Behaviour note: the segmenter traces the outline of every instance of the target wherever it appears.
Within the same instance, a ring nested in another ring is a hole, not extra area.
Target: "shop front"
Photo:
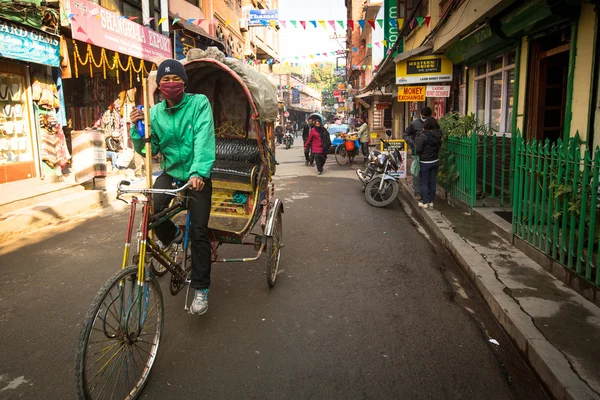
[[[435,55],[409,58],[404,60],[401,55],[396,58],[396,83],[398,92],[397,102],[403,105],[403,121],[402,130],[404,131],[411,122],[420,116],[420,111],[427,106],[432,109],[434,117],[438,119],[445,115],[450,94],[452,89],[453,63],[444,56]]]
[[[97,156],[100,150],[89,151],[89,147],[97,149],[110,137],[119,141],[121,149],[116,165],[112,165],[113,169],[135,165],[136,175],[142,176],[142,158],[135,155],[128,137],[128,127],[129,115],[133,108],[142,103],[142,79],[161,61],[166,58],[172,58],[171,42],[168,36],[163,35],[86,0],[70,0],[71,12],[76,15],[71,18],[72,39],[68,40],[69,68],[63,71],[65,79],[64,90],[68,127],[66,135],[74,153],[74,159],[78,165],[74,165],[76,181],[84,181],[93,177],[106,176],[107,163],[102,164],[97,160],[93,161],[88,157],[82,161],[77,155],[81,150]]]
[[[38,135],[38,109],[48,112],[60,109],[59,97],[55,79],[60,76],[58,68],[60,64],[60,37],[0,18],[0,184],[35,177],[43,176],[41,159],[48,158],[65,163],[68,159],[61,130],[57,121],[53,122],[50,128],[52,135]]]

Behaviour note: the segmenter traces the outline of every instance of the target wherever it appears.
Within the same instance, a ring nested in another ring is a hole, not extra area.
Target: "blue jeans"
[[[125,169],[121,167],[117,167],[116,163],[119,152],[110,151],[106,151],[106,156],[111,159],[112,164],[112,168],[113,170],[118,169]]]
[[[422,203],[433,203],[435,199],[436,191],[436,180],[439,167],[439,160],[431,163],[425,163],[421,162],[419,175],[420,181],[420,187],[422,199]]]

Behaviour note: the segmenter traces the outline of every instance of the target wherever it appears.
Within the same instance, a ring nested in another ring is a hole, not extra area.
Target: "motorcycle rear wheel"
[[[384,207],[392,203],[397,199],[399,191],[399,184],[394,180],[388,180],[384,181],[381,191],[379,189],[382,177],[375,177],[367,184],[364,191],[367,202],[374,207]]]

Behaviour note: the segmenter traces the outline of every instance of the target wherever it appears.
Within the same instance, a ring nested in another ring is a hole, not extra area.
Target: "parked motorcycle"
[[[288,149],[291,147],[294,141],[294,139],[293,135],[291,131],[287,131],[289,132],[286,132],[283,140],[285,145],[285,148]]]
[[[368,163],[364,170],[357,170],[356,172],[360,181],[363,183],[363,189],[367,202],[371,205],[377,207],[384,207],[390,204],[397,198],[399,190],[399,185],[398,180],[400,167],[402,163],[402,158],[400,152],[396,149],[381,152],[378,150],[372,150],[368,157]],[[381,139],[384,144],[384,149],[389,148],[389,143]]]

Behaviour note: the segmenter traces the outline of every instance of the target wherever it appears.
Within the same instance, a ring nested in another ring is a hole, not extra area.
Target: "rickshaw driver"
[[[162,62],[157,69],[157,79],[158,87],[165,100],[153,106],[150,110],[150,118],[152,154],[162,153],[164,159],[161,165],[163,172],[156,180],[153,187],[161,189],[171,189],[174,181],[185,182],[189,180],[193,190],[189,192],[189,211],[191,215],[191,250],[192,260],[191,287],[195,289],[194,297],[190,309],[191,313],[201,315],[207,311],[211,268],[211,246],[208,235],[208,226],[212,197],[211,171],[215,160],[215,139],[213,115],[209,100],[203,94],[184,94],[188,79],[184,66],[177,60],[169,59]],[[183,231],[170,220],[166,220],[153,231],[166,249],[174,243],[182,243]],[[136,122],[144,119],[144,112],[136,108],[131,112],[130,119],[132,123],[130,134],[136,152],[145,156],[144,138],[140,137],[136,127]],[[158,212],[168,207],[173,196],[161,194],[154,194],[154,213]]]

